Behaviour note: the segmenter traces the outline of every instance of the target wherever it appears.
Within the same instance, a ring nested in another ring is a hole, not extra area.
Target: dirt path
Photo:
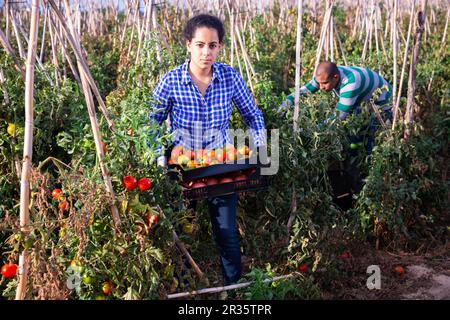
[[[368,250],[355,253],[351,258],[342,268],[343,272],[342,281],[337,281],[334,289],[324,295],[324,299],[384,299],[407,300],[450,300],[450,243],[425,254],[393,253],[384,251]],[[369,289],[367,285],[368,279],[373,273],[367,273],[367,266],[379,266],[380,274],[380,288]],[[395,268],[399,266],[403,268],[404,273],[395,272]]]

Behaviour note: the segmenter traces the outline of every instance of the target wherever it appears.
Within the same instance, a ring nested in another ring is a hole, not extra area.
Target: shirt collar
[[[182,74],[182,78],[181,80],[183,84],[188,84],[192,82],[192,79],[189,73],[188,68],[188,67],[190,60],[189,60],[183,64],[181,68]],[[212,82],[216,80],[218,81],[222,81],[223,79],[222,72],[222,68],[220,64],[216,62],[215,61],[212,67],[213,69],[213,73]]]

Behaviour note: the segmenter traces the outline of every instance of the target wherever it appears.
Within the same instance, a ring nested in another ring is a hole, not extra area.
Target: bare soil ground
[[[406,300],[450,300],[450,244],[446,244],[421,253],[390,252],[381,250],[369,249],[354,252],[349,260],[343,265],[344,273],[329,292],[324,293],[324,299],[351,299],[374,300],[383,299]],[[371,273],[367,274],[367,268],[370,264],[379,266],[381,275],[381,289],[369,289],[366,284]],[[396,266],[402,266],[405,272],[402,276],[394,271]]]

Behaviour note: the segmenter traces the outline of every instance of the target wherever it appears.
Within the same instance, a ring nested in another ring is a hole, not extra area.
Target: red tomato
[[[131,191],[137,188],[138,186],[138,184],[136,178],[133,176],[125,176],[123,179],[123,184],[125,188],[127,191]]]
[[[55,188],[52,192],[52,197],[57,200],[59,200],[62,195],[62,190],[58,188],[56,190]]]
[[[138,182],[138,186],[141,191],[145,191],[151,188],[152,184],[150,179],[146,178],[140,178]]]
[[[2,266],[1,270],[1,274],[6,278],[11,278],[15,276],[17,271],[17,265],[15,264],[6,264]]]
[[[105,295],[110,295],[112,293],[113,285],[110,281],[105,281],[107,282],[104,282],[102,286],[102,290]]]
[[[225,177],[223,178],[218,182],[221,184],[226,183],[233,182],[233,179],[229,177]]]
[[[193,150],[184,150],[183,154],[184,152],[184,156],[185,155],[191,160],[193,160],[195,158],[195,154]]]
[[[242,174],[238,175],[234,178],[234,181],[242,181],[247,179],[247,176],[246,176]]]
[[[205,154],[205,151],[202,149],[198,150],[195,150],[194,152],[195,156],[194,154],[195,159],[198,159],[202,160]],[[202,162],[198,160],[196,160],[199,162]]]
[[[215,150],[205,150],[204,153],[207,158],[214,159],[216,157]]]
[[[103,154],[106,154],[107,152],[107,147],[105,143],[106,142],[101,141],[102,148]]]
[[[227,159],[230,161],[236,161],[237,157],[237,151],[234,149],[228,149],[227,152]]]
[[[217,161],[220,163],[222,163],[226,161],[227,159],[227,155],[225,150],[224,150],[218,149],[220,150],[217,150],[215,154],[216,156]]]
[[[405,272],[404,268],[401,266],[396,266],[394,269],[394,273],[395,273],[400,276],[404,276]]]
[[[298,268],[301,273],[307,273],[309,268],[308,264],[303,264],[298,267]]]
[[[68,203],[67,200],[65,200],[61,201],[58,205],[58,208],[62,209],[64,211],[65,209],[66,211],[68,207]]]
[[[214,185],[219,183],[218,179],[211,177],[212,178],[207,178],[206,181],[206,185],[211,186],[209,185]]]
[[[343,260],[346,260],[350,258],[350,253],[346,251],[345,251],[340,254],[340,258]]]
[[[207,186],[205,183],[199,181],[195,182],[192,186],[192,188],[198,188]]]
[[[239,148],[238,149],[238,153],[242,155],[249,155],[250,149],[246,146],[245,145]]]

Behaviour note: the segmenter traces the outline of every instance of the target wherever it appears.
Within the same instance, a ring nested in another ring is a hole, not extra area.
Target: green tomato
[[[92,284],[93,280],[92,277],[88,276],[89,275],[84,275],[82,278],[83,283],[87,284],[88,285]]]
[[[358,148],[358,145],[355,143],[351,143],[350,146],[351,149],[354,150]]]

